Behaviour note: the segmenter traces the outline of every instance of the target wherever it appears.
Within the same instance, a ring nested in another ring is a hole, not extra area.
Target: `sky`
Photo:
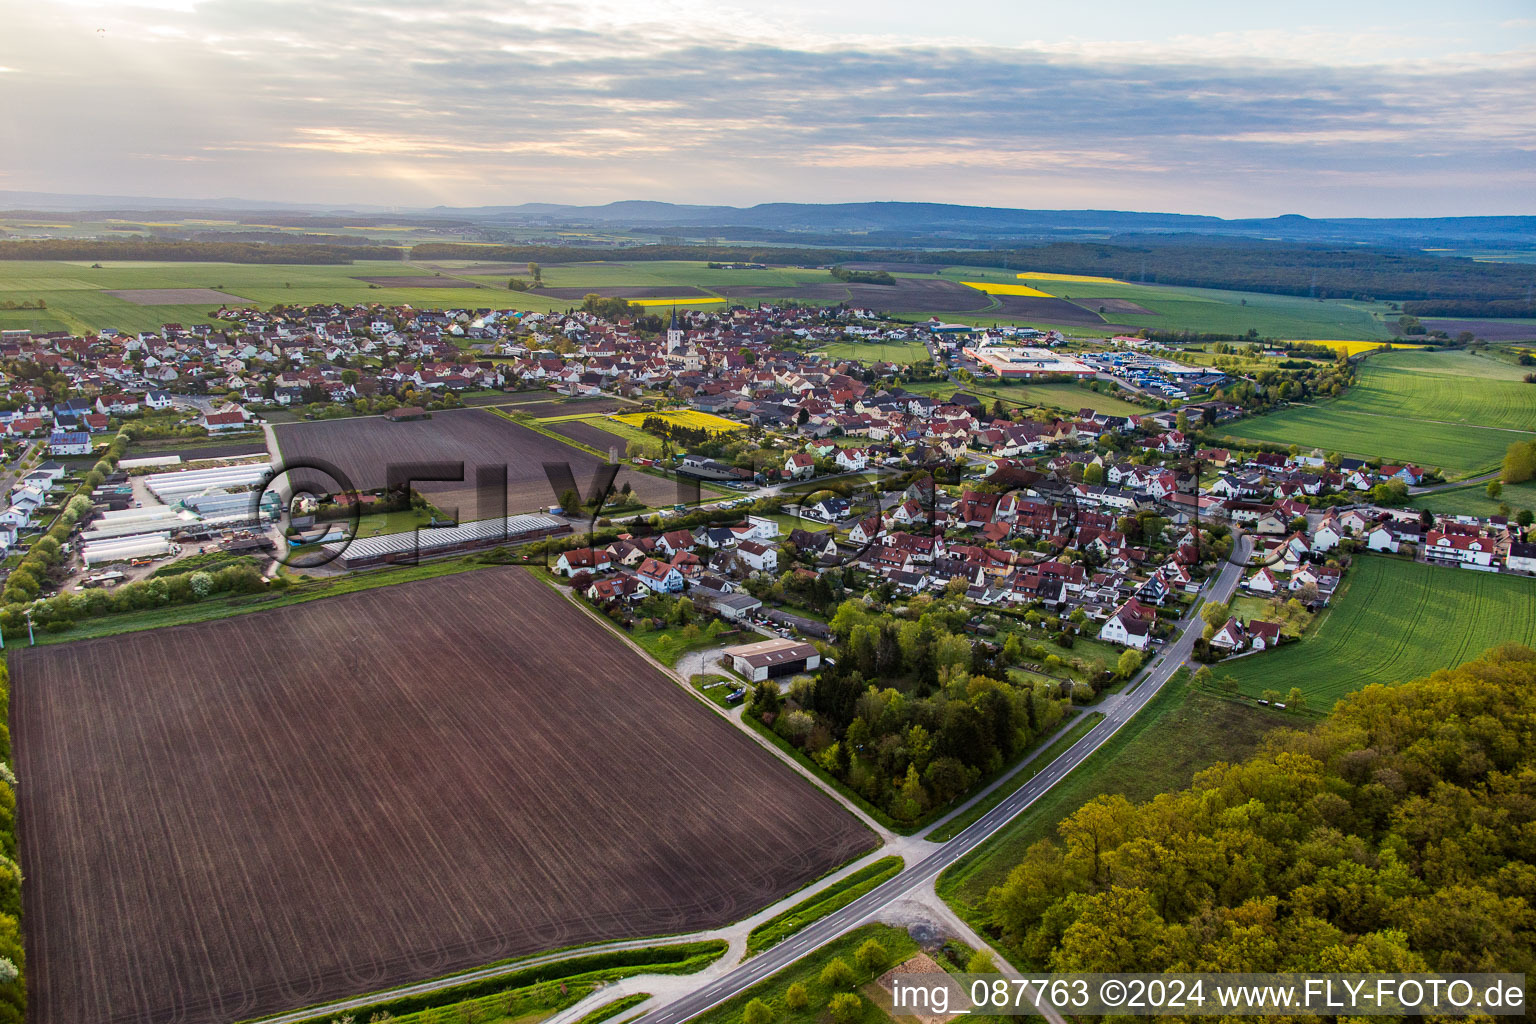
[[[1423,216],[1536,214],[1536,0],[1482,0],[1458,6],[1412,0],[1300,0],[1278,5],[1203,2],[976,0],[917,3],[882,0],[575,0],[0,0],[0,190],[411,207],[605,202],[634,199],[713,204],[902,200],[1043,209],[1092,208],[1245,216]]]

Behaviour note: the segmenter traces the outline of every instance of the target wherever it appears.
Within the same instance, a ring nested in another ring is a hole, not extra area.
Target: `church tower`
[[[678,320],[676,307],[674,305],[667,333],[667,350],[669,354],[679,350],[684,346],[685,334]]]

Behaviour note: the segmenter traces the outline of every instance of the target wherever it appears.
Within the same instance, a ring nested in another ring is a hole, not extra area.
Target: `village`
[[[1380,552],[1494,572],[1536,572],[1524,522],[1437,516],[1404,506],[1407,493],[1427,483],[1425,470],[1326,454],[1200,447],[1197,432],[1243,415],[1242,406],[1218,397],[1231,376],[1183,364],[1142,338],[1113,337],[1092,348],[1050,332],[891,323],[865,310],[760,307],[707,316],[674,310],[668,321],[629,313],[315,308],[260,312],[246,307],[218,310],[218,324],[82,337],[9,333],[0,341],[7,409],[0,413],[14,475],[0,523],[0,548],[19,553],[70,484],[120,430],[133,440],[128,456],[88,481],[98,513],[80,538],[86,585],[120,580],[120,569],[191,551],[194,541],[265,552],[283,548],[274,494],[257,504],[248,492],[280,461],[269,423],[379,414],[394,422],[529,391],[565,401],[610,397],[654,413],[663,453],[615,434],[609,456],[692,485],[698,501],[618,517],[552,505],[522,539],[538,538],[552,569],[603,608],[688,599],[697,610],[803,640],[825,640],[837,599],[860,594],[898,605],[920,595],[948,595],[1066,656],[1076,638],[1144,653],[1165,640],[1206,577],[1231,553],[1235,530],[1255,539],[1241,608],[1208,628],[1195,654],[1208,661],[1293,640],[1329,602],[1356,551]],[[1052,383],[1075,379],[1143,403],[1145,413],[1009,408],[966,392],[965,383],[1012,378]],[[918,340],[926,356],[907,365],[829,357],[820,346]],[[465,549],[458,524],[411,548],[416,553]],[[163,438],[214,445],[201,450],[153,447]],[[821,581],[821,601],[783,598]],[[724,486],[746,492],[726,501],[709,501]],[[948,379],[952,394],[923,386]]]

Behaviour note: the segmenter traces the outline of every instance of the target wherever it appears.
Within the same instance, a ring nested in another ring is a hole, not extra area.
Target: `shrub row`
[[[16,781],[11,765],[11,747],[8,726],[9,714],[9,676],[7,663],[0,657],[0,1024],[22,1024],[26,1008],[25,959],[21,926],[22,903],[21,896],[22,878],[18,861]]]

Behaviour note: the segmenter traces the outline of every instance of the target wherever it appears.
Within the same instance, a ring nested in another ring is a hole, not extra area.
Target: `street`
[[[994,833],[1023,812],[1094,753],[1153,698],[1190,655],[1204,625],[1196,607],[1181,624],[1180,636],[1153,658],[1139,687],[1116,703],[1097,726],[1042,771],[971,826],[902,873],[845,908],[815,922],[790,939],[770,949],[692,993],[643,1016],[638,1024],[677,1024],[710,1009],[849,930],[874,919],[886,907],[917,890],[929,890],[940,873],[986,841]],[[1225,601],[1233,595],[1242,572],[1241,566],[1225,561],[1207,588],[1207,600]],[[1242,561],[1251,548],[1247,537],[1238,538],[1234,561]]]

